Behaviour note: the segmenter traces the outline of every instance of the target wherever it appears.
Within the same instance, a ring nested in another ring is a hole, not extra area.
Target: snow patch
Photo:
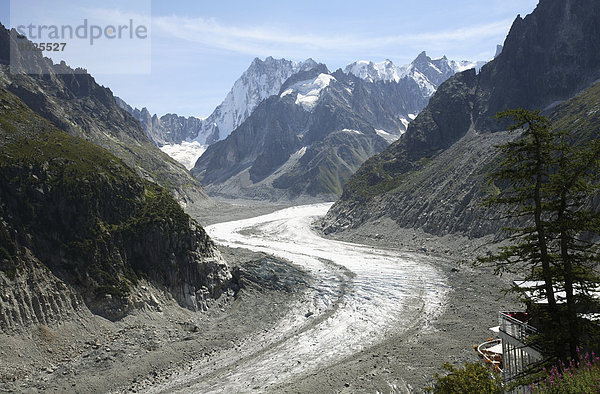
[[[352,129],[343,129],[342,132],[347,132],[354,133],[360,135],[364,134],[361,131]]]
[[[281,93],[280,97],[282,98],[288,95],[293,93],[293,90],[291,89],[287,89],[287,90],[282,93]]]
[[[405,129],[407,129],[410,122],[409,120],[402,118],[400,120],[402,123]]]
[[[462,72],[471,69],[475,69],[478,74],[480,70],[487,62],[483,61],[471,62],[473,61],[471,61],[452,61],[451,66],[456,73]]]
[[[404,76],[400,74],[400,69],[393,64],[389,59],[379,63],[374,63],[370,61],[362,60],[347,66],[344,71],[347,74],[351,74],[357,77],[370,82],[385,81],[387,82],[392,81],[397,82]]]
[[[307,150],[307,146],[304,146],[292,155],[293,156],[298,159],[304,156]]]
[[[419,86],[422,92],[429,97],[431,97],[439,85],[445,80],[456,73],[475,68],[477,72],[486,62],[457,61],[449,60],[444,56],[439,58],[431,59],[423,52],[410,64],[402,66],[395,66],[389,59],[379,63],[374,63],[370,61],[363,60],[349,64],[343,71],[347,74],[351,74],[366,81],[371,82],[383,81],[386,82],[398,82],[404,78],[409,78],[414,80]]]
[[[185,141],[180,144],[166,145],[159,147],[162,151],[177,161],[182,164],[189,170],[193,168],[195,164],[198,159],[206,150],[208,146],[202,145],[197,141],[187,142]]]
[[[405,131],[400,131],[400,133],[398,134],[391,133],[381,129],[375,129],[376,133],[390,144],[398,140],[401,135],[405,133]]]
[[[297,95],[295,103],[302,106],[306,111],[312,111],[316,105],[322,91],[324,89],[333,81],[335,81],[334,77],[328,74],[321,73],[316,79],[307,80],[299,82],[290,87],[285,93],[290,90],[297,93]]]
[[[278,94],[284,82],[290,77],[298,72],[313,69],[317,64],[311,59],[299,63],[283,59],[274,59],[270,57],[263,61],[257,58],[235,83],[223,101],[204,122],[197,136],[188,136],[203,145],[209,137],[214,135],[218,129],[218,140],[225,139],[231,132],[247,119],[254,110],[264,99]]]

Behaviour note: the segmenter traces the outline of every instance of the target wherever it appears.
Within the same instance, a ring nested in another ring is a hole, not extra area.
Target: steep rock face
[[[517,17],[508,35],[501,53],[495,60],[484,67],[478,79],[479,95],[475,111],[477,129],[499,130],[504,124],[494,122],[492,118],[497,112],[512,108],[543,109],[552,104],[569,98],[600,78],[600,29],[597,22],[600,11],[600,3],[592,0],[567,0],[563,1],[541,0],[534,12],[525,18]]]
[[[7,332],[25,328],[32,325],[49,324],[54,321],[68,318],[80,311],[84,303],[80,295],[55,276],[50,273],[46,267],[29,254],[22,256],[21,264],[18,271],[10,272],[8,275],[0,269],[0,287],[2,291],[0,298],[0,332]]]
[[[308,114],[299,107],[280,101],[276,98],[271,98],[257,108],[250,118],[224,141],[215,144],[209,147],[206,153],[201,156],[191,173],[207,184],[224,182],[230,177],[250,167],[254,168],[253,173],[255,178],[259,178],[272,169],[273,165],[299,148],[299,140],[296,135],[297,130],[303,128]],[[278,158],[273,151],[269,151],[266,147],[272,147],[279,145]]]
[[[225,138],[236,128],[243,123],[263,100],[278,93],[283,83],[294,74],[325,66],[318,64],[311,59],[299,63],[283,59],[275,59],[268,56],[264,61],[256,57],[249,67],[235,83],[221,104],[206,118],[184,117],[173,114],[167,114],[160,117],[150,114],[146,108],[139,110],[130,106],[122,100],[117,101],[119,105],[139,120],[149,137],[159,146],[167,144],[179,144],[185,141],[196,141],[203,145],[209,145]]]
[[[206,198],[200,184],[187,172],[183,166],[159,150],[147,137],[137,121],[118,106],[110,90],[98,85],[93,78],[83,69],[72,69],[63,63],[55,65],[38,51],[18,52],[18,45],[12,46],[12,62],[13,72],[9,71],[11,40],[18,40],[15,30],[11,32],[0,26],[0,86],[14,93],[39,115],[47,119],[59,128],[71,134],[85,139],[108,150],[122,159],[140,175],[146,179],[159,183],[169,189],[178,200],[183,203]],[[16,72],[25,61],[29,67],[37,67],[40,71],[39,75],[29,75]]]
[[[265,99],[277,94],[286,80],[296,73],[324,66],[317,64],[312,58],[300,63],[282,59],[276,59],[268,57],[263,61],[256,57],[250,66],[235,83],[233,87],[224,100],[206,120],[203,135],[205,135],[204,141],[208,144],[224,139],[250,116],[255,108]],[[194,138],[202,143],[202,135]]]
[[[550,112],[557,102],[567,99],[600,77],[600,61],[598,47],[600,40],[600,32],[595,21],[600,13],[600,3],[590,0],[561,2],[542,0],[534,12],[524,19],[517,17],[501,52],[476,75],[471,71],[459,73],[444,83],[432,98],[428,106],[410,125],[406,134],[383,153],[367,161],[348,182],[341,199],[334,205],[324,221],[324,227],[327,232],[339,231],[349,227],[355,227],[380,215],[388,215],[404,227],[422,227],[435,234],[459,232],[474,236],[480,236],[497,231],[500,226],[492,227],[483,224],[488,213],[477,205],[481,200],[481,193],[469,194],[466,201],[459,182],[448,186],[437,204],[431,200],[423,210],[412,210],[413,200],[429,199],[432,194],[422,189],[416,181],[422,179],[419,174],[429,173],[431,186],[446,184],[446,176],[460,172],[464,162],[479,162],[482,166],[481,175],[472,179],[478,190],[485,190],[484,174],[493,164],[492,158],[480,161],[485,156],[479,149],[461,150],[465,160],[454,161],[446,152],[455,152],[455,145],[466,142],[470,136],[482,135],[504,129],[507,124],[492,118],[496,112],[511,108],[545,109]],[[445,171],[431,171],[439,162],[441,156],[449,160]],[[439,219],[432,226],[422,219],[433,215]],[[592,116],[576,110],[583,117]],[[452,222],[462,222],[462,226],[455,226]],[[489,140],[492,144],[496,137],[489,136]],[[415,194],[418,189],[426,196]],[[469,206],[475,213],[469,212]]]
[[[390,98],[401,96],[405,91],[401,85],[394,83],[370,83],[341,71],[331,74],[322,72],[326,69],[317,69],[297,74],[283,85],[279,94],[262,102],[249,118],[226,139],[210,146],[197,162],[192,172],[214,193],[261,198],[270,189],[270,198],[295,198],[302,195],[331,197],[341,192],[341,187],[349,176],[367,158],[385,148],[388,144],[382,135],[397,137],[403,130],[403,123],[397,114],[403,111],[403,101]]]
[[[202,228],[186,215],[178,204],[165,189],[141,178],[128,168],[125,163],[105,150],[80,138],[68,135],[38,116],[12,93],[0,89],[0,240],[0,269],[3,273],[2,279],[10,288],[41,272],[37,267],[44,267],[49,270],[48,276],[37,285],[31,284],[24,292],[34,294],[37,287],[49,282],[62,293],[51,297],[65,305],[64,313],[77,309],[77,299],[82,298],[89,310],[111,319],[120,318],[133,307],[131,291],[142,277],[168,290],[181,305],[195,310],[203,308],[207,299],[219,297],[230,285],[232,276],[226,264]],[[0,302],[1,315],[14,315],[9,304]],[[39,315],[32,300],[31,307],[36,317],[27,317],[28,322],[51,317]],[[58,280],[66,284],[61,290]],[[21,315],[32,315],[26,311],[21,311]],[[56,315],[51,308],[45,312]]]
[[[394,147],[395,148],[405,144],[409,157],[414,160],[431,153],[448,147],[466,133],[470,127],[472,122],[471,114],[474,98],[476,82],[476,71],[472,69],[459,74],[444,84],[439,88],[440,94],[436,95],[430,100],[430,104],[411,125],[411,133],[407,133],[405,138]],[[444,111],[437,110],[444,107]]]
[[[134,118],[138,120],[149,138],[159,147],[170,144],[177,144],[188,139],[192,136],[198,135],[202,131],[204,123],[203,119],[192,117],[185,117],[174,114],[165,114],[159,118],[156,114],[151,115],[147,108],[138,109],[132,107],[119,97],[115,97],[117,105],[131,114]]]
[[[191,135],[197,135],[202,132],[204,124],[204,120],[194,117],[185,117],[174,114],[165,114],[159,118],[155,115],[153,116],[151,121],[152,126],[148,128],[149,134],[155,143],[160,146],[162,145],[184,141]]]

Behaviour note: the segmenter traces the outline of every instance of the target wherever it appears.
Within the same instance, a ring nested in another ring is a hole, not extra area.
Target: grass
[[[585,141],[598,137],[598,130],[600,130],[600,83],[597,83],[577,96],[563,103],[556,108],[551,118],[556,129],[561,130],[569,130],[572,134],[577,136],[579,141]]]
[[[500,375],[486,366],[478,362],[467,363],[460,367],[457,367],[449,363],[445,363],[442,368],[445,370],[446,374],[442,375],[436,373],[434,376],[435,383],[433,387],[426,387],[424,391],[439,394],[474,393],[498,394],[502,392],[501,381]]]

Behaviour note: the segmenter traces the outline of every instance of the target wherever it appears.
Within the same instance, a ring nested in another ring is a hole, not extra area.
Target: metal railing
[[[510,315],[517,313],[509,312],[499,312],[499,320],[500,330],[505,333],[522,342],[528,337],[537,334],[537,329],[527,323],[516,318]]]
[[[502,353],[493,353],[488,350],[493,347],[502,343],[502,339],[494,339],[483,343],[478,346],[476,350],[485,363],[492,365],[494,369],[501,373],[503,372],[502,367]]]

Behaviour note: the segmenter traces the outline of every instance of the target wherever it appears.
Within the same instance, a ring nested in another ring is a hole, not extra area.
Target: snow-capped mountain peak
[[[446,56],[434,59],[430,58],[425,51],[422,51],[410,64],[403,66],[397,67],[389,59],[379,63],[374,63],[370,61],[359,61],[348,65],[344,71],[347,74],[351,74],[364,80],[371,82],[383,81],[387,82],[391,81],[398,82],[405,77],[414,80],[418,85],[420,90],[429,98],[437,89],[441,83],[456,73],[464,71],[471,68],[475,68],[479,69],[486,62],[474,62],[449,60]]]
[[[364,60],[355,62],[347,66],[344,71],[347,74],[351,74],[370,82],[382,81],[387,82],[391,81],[398,82],[402,76],[399,72],[401,70],[392,63],[388,58],[384,61],[379,63],[372,63],[374,62]]]
[[[332,81],[336,81],[335,77],[329,74],[320,73],[316,78],[298,82],[294,84],[280,94],[280,97],[284,97],[291,94],[296,94],[295,104],[300,105],[307,111],[312,111],[316,105],[317,102],[320,97],[322,90],[329,86]]]
[[[250,66],[235,83],[233,87],[224,100],[206,120],[202,131],[191,138],[202,144],[208,144],[225,138],[248,117],[261,101],[271,96],[278,94],[284,82],[293,75],[299,72],[308,71],[320,65],[310,58],[303,62],[296,62],[284,59],[276,59],[268,56],[264,61],[258,58],[254,59]]]
[[[142,124],[151,138],[159,145],[173,145],[168,148],[169,154],[185,164],[188,168],[194,164],[194,156],[202,152],[207,146],[224,139],[244,122],[265,99],[277,95],[286,102],[295,104],[312,113],[321,99],[328,91],[337,92],[337,84],[341,84],[343,89],[352,94],[355,79],[330,74],[326,66],[310,59],[300,62],[268,57],[263,60],[256,57],[247,69],[234,84],[221,104],[206,118],[185,118],[174,115],[165,115],[160,118],[153,116],[146,110],[135,110],[123,103],[123,107],[133,114]],[[376,63],[364,60],[349,64],[344,71],[346,75],[352,75],[363,80],[368,84],[381,85],[367,89],[380,89],[385,94],[398,91],[404,92],[399,96],[392,97],[399,102],[392,104],[396,107],[395,120],[389,124],[380,126],[396,139],[399,131],[405,131],[410,121],[427,103],[440,84],[457,72],[477,66],[477,63],[451,61],[445,56],[435,59],[430,58],[424,51],[415,60],[406,66],[398,67],[389,59]],[[350,111],[361,111],[358,106]]]

